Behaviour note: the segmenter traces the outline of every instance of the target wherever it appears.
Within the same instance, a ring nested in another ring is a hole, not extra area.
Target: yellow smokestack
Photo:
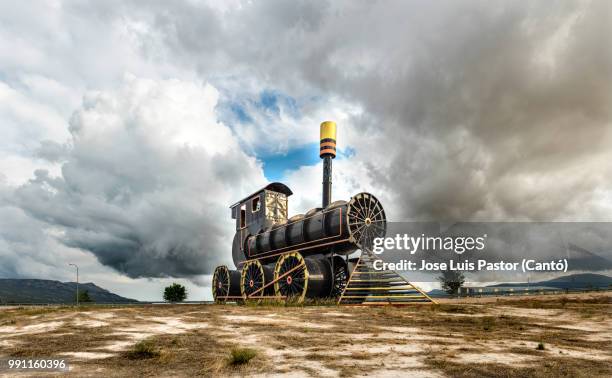
[[[320,128],[320,157],[323,158],[328,156],[335,159],[336,153],[336,123],[332,121],[326,121],[321,123]]]

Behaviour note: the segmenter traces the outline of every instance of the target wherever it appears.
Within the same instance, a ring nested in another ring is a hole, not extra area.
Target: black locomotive
[[[239,270],[231,270],[224,266],[217,267],[213,277],[213,296],[216,302],[235,301],[268,298],[301,301],[305,298],[333,298],[341,295],[349,278],[355,259],[350,259],[349,255],[358,250],[371,250],[373,238],[386,236],[386,217],[382,205],[373,195],[364,192],[351,197],[349,201],[336,201],[330,204],[332,159],[336,156],[336,125],[332,122],[322,122],[321,127],[321,140],[320,155],[323,160],[323,206],[288,218],[288,198],[293,192],[283,183],[272,183],[231,206],[232,218],[236,220],[236,233],[233,241],[232,252],[234,263]]]

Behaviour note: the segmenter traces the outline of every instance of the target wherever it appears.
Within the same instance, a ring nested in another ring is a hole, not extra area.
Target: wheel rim
[[[259,289],[261,289],[265,284],[264,272],[263,267],[259,261],[255,260],[250,262],[245,263],[242,270],[241,281],[241,293],[243,298],[246,299],[250,295],[256,292],[255,296],[263,296],[263,291]]]
[[[225,302],[229,294],[230,284],[230,280],[229,271],[226,266],[220,266],[215,269],[213,277],[213,281],[212,285],[213,289],[213,295],[215,302]]]
[[[282,256],[277,262],[275,269],[274,276],[275,283],[274,287],[276,296],[281,297],[286,297],[286,300],[295,300],[299,302],[303,301],[307,291],[308,285],[308,270],[306,267],[305,261],[300,253],[294,252]]]
[[[381,203],[372,195],[368,193],[359,193],[351,198],[348,207],[347,218],[351,237],[358,247],[363,251],[371,252],[374,239],[380,237],[386,236],[386,216]]]

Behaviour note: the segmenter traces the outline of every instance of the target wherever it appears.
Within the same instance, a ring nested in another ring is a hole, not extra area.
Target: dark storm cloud
[[[371,176],[380,176],[381,189],[396,193],[399,216],[405,219],[526,219],[539,220],[608,218],[599,191],[610,187],[610,177],[611,118],[612,52],[608,36],[612,33],[610,3],[605,1],[579,2],[513,3],[497,1],[469,2],[400,2],[294,3],[260,2],[214,16],[224,21],[207,23],[212,29],[200,33],[201,24],[186,22],[200,13],[208,21],[211,12],[193,4],[178,6],[190,9],[154,17],[168,49],[184,62],[209,74],[221,62],[231,61],[235,70],[245,72],[289,91],[309,90],[339,96],[362,105],[367,115],[353,120],[357,127],[381,133],[378,146],[364,140],[352,140],[357,152],[356,159],[369,160]],[[384,155],[385,165],[374,161]],[[223,47],[210,45],[221,40]]]
[[[44,170],[36,170],[34,179],[16,189],[12,197],[12,202],[32,217],[62,231],[56,236],[65,246],[88,251],[94,254],[101,263],[131,277],[193,277],[211,273],[215,265],[226,262],[227,255],[220,253],[231,244],[232,227],[227,205],[240,196],[246,187],[250,190],[264,181],[254,159],[243,154],[226,126],[218,123],[213,115],[218,93],[212,87],[177,81],[157,81],[128,78],[122,87],[115,91],[93,93],[87,96],[82,107],[74,113],[70,124],[71,136],[70,147],[63,148],[62,177],[54,177]],[[54,151],[58,146],[48,143],[42,146],[43,151]]]
[[[405,197],[405,214],[420,219],[522,219],[543,220],[564,217],[599,217],[607,214],[589,214],[590,207],[598,205],[589,202],[609,179],[601,179],[611,169],[603,161],[610,157],[611,97],[611,52],[605,36],[609,34],[605,3],[594,3],[584,9],[572,9],[578,5],[545,8],[503,9],[479,14],[477,26],[464,22],[445,23],[449,38],[435,39],[427,45],[427,55],[415,57],[413,73],[378,92],[373,105],[379,114],[396,115],[395,131],[399,137],[396,141],[408,147],[408,152],[397,153],[393,158],[395,185]],[[553,43],[554,33],[561,33],[563,38]],[[413,133],[400,133],[407,128],[414,129]],[[585,204],[584,208],[573,208],[579,203]],[[567,37],[562,31],[567,23]]]
[[[431,241],[428,247],[423,243],[420,248],[408,250],[401,244],[397,247],[387,249],[379,256],[387,262],[412,261],[420,267],[425,262],[449,263],[449,260],[460,262],[469,261],[475,264],[479,261],[491,263],[518,263],[518,269],[501,270],[465,269],[469,282],[489,282],[493,281],[522,282],[545,280],[551,276],[551,270],[522,270],[523,259],[532,260],[539,263],[567,262],[567,274],[586,271],[593,272],[609,273],[612,268],[612,237],[610,233],[611,223],[605,222],[582,223],[578,222],[466,222],[441,224],[437,222],[389,222],[387,230],[388,235],[395,237],[395,235],[428,238],[455,238],[459,241],[466,237],[482,238],[482,250],[441,248]],[[434,269],[408,273],[418,280],[435,281],[439,272]]]

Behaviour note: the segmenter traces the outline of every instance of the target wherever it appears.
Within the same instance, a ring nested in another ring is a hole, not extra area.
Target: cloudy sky
[[[337,121],[340,153],[335,162],[334,199],[345,199],[360,191],[369,191],[381,198],[391,220],[494,221],[612,221],[612,4],[608,1],[318,1],[225,1],[212,1],[0,1],[0,277],[73,280],[69,262],[80,264],[82,279],[136,299],[161,299],[161,287],[174,280],[187,284],[194,300],[210,298],[210,274],[216,265],[231,262],[232,223],[228,205],[271,180],[285,181],[295,192],[289,208],[292,214],[314,207],[320,200],[321,167],[317,155],[318,123],[328,119]]]

